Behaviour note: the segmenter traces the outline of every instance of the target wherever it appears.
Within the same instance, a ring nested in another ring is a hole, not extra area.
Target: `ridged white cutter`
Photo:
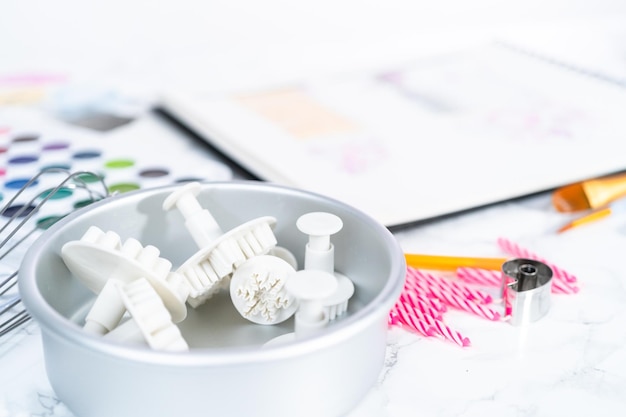
[[[109,279],[114,278],[127,283],[142,277],[146,278],[161,297],[171,314],[174,321],[179,322],[186,318],[187,310],[185,302],[189,294],[189,288],[180,274],[171,271],[172,265],[170,261],[161,257],[159,249],[151,245],[144,246],[137,240],[133,238],[127,238],[122,245],[120,237],[117,233],[110,231],[105,232],[96,226],[91,226],[79,240],[70,241],[64,244],[61,251],[61,255],[68,269],[88,288],[95,293],[99,294]]]
[[[117,287],[124,305],[132,317],[102,337],[112,341],[130,342],[140,340],[144,340],[152,349],[168,351],[186,351],[190,349],[178,328],[172,321],[171,316],[162,299],[147,279],[140,278],[128,283],[118,282]]]
[[[185,226],[200,249],[185,261],[176,271],[181,274],[189,285],[190,293],[187,302],[194,308],[199,306],[221,289],[227,286],[226,279],[230,277],[237,266],[246,260],[259,255],[267,254],[278,243],[272,229],[276,223],[276,218],[269,216],[260,217],[249,221],[223,233],[215,220],[209,211],[201,206],[196,198],[201,188],[199,183],[191,182],[172,193],[166,198],[163,204],[163,210],[169,210],[176,207],[185,219]]]
[[[258,324],[275,324],[283,322],[293,315],[298,305],[297,300],[288,293],[285,288],[285,283],[297,271],[286,261],[273,255],[260,255],[249,259],[239,266],[233,274],[230,283],[230,295],[234,306],[244,318]]]
[[[294,327],[294,332],[285,334],[272,339],[263,345],[266,347],[273,346],[291,342],[297,339],[310,337],[319,333],[321,329],[325,328],[329,321],[329,314],[327,309],[321,302],[337,291],[338,281],[334,274],[329,273],[325,271],[314,269],[306,269],[298,271],[294,274],[286,281],[285,285],[286,291],[298,300],[298,308],[295,314]]]
[[[331,213],[323,212],[311,212],[298,217],[296,224],[297,228],[303,233],[310,236],[305,248],[304,270],[319,270],[334,274],[338,281],[337,291],[321,302],[326,308],[330,320],[333,320],[347,311],[349,300],[354,293],[354,284],[349,278],[335,270],[334,255],[335,248],[331,241],[330,237],[340,231],[344,227],[341,218]]]
[[[118,326],[126,312],[126,308],[124,304],[118,289],[118,285],[123,282],[113,278],[107,280],[85,318],[85,323],[83,328],[90,333],[99,335],[103,335],[109,332]]]
[[[316,332],[321,328],[325,327],[329,320],[328,312],[323,303],[325,299],[332,295],[336,290],[338,285],[336,277],[332,274],[321,270],[308,269],[298,271],[288,279],[285,285],[288,292],[298,300],[299,306],[295,314],[295,333],[298,337],[305,336]]]

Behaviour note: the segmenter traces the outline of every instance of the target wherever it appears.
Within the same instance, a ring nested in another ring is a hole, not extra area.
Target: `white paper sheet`
[[[626,169],[626,157],[621,150],[626,124],[622,116],[626,106],[626,91],[615,86],[523,54],[506,45],[489,43],[458,51],[423,56],[402,66],[374,71],[352,72],[246,93],[194,95],[171,93],[164,98],[164,107],[261,178],[304,188],[340,199],[370,214],[386,225],[394,226],[431,218],[549,189],[574,181]]]

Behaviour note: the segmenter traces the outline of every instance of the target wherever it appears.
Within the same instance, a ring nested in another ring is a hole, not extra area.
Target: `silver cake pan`
[[[155,245],[176,267],[198,250],[178,212],[162,210],[163,200],[180,186],[176,185],[133,192],[111,197],[78,210],[49,228],[29,249],[20,268],[19,287],[25,306],[40,326],[48,378],[58,397],[79,417],[264,416],[280,417],[305,416],[317,417],[345,415],[359,403],[376,382],[384,363],[388,313],[401,291],[406,273],[403,253],[392,234],[375,220],[358,210],[333,199],[296,189],[265,183],[243,182],[203,183],[197,200],[208,209],[223,230],[228,230],[256,217],[274,216],[277,220],[274,230],[279,245],[289,249],[302,266],[307,237],[296,228],[296,220],[305,213],[316,211],[330,212],[342,218],[344,229],[331,237],[335,250],[335,269],[353,281],[355,288],[347,313],[332,321],[315,336],[282,344],[262,346],[276,337],[293,331],[293,319],[274,325],[259,325],[244,319],[232,305],[228,296],[221,293],[196,309],[190,308],[187,318],[178,325],[190,348],[188,352],[165,352],[152,350],[147,347],[111,342],[85,332],[82,327],[85,316],[96,296],[70,273],[60,255],[62,247],[66,242],[79,239],[91,225],[116,232],[123,238],[133,237],[145,245]]]

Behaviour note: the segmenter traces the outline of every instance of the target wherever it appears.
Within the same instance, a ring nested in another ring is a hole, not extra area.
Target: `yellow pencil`
[[[558,234],[563,232],[587,223],[593,222],[608,216],[612,213],[611,207],[606,208],[594,211],[587,215],[581,217],[567,224],[559,229]]]
[[[442,270],[455,270],[460,267],[467,267],[494,270],[501,270],[503,263],[507,261],[507,258],[470,257],[446,256],[435,255],[413,254],[405,253],[405,257],[407,265],[412,267],[425,269]]]

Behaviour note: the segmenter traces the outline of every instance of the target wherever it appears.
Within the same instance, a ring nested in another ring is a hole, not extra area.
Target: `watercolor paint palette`
[[[231,169],[203,149],[196,149],[194,142],[167,126],[156,117],[147,116],[105,133],[71,125],[32,110],[10,109],[0,111],[0,206],[4,208],[0,213],[0,224],[5,225],[12,216],[18,216],[3,234],[7,234],[29,215],[46,196],[51,195],[36,211],[29,220],[30,225],[19,232],[26,235],[33,227],[43,229],[58,219],[102,196],[189,181],[220,181],[232,179]],[[80,187],[72,186],[76,181],[69,181],[57,191],[52,191],[72,173],[78,172],[92,173],[78,176]],[[22,254],[11,254],[17,263]],[[32,178],[42,171],[46,172],[31,182]]]

